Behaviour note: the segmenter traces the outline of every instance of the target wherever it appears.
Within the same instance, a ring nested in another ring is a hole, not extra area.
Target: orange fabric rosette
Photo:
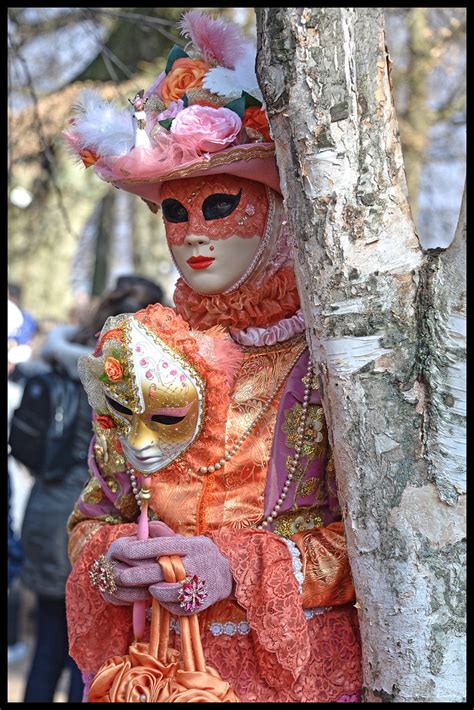
[[[214,668],[206,666],[199,633],[197,615],[180,617],[181,637],[181,652],[168,647],[170,613],[153,600],[152,617],[149,643],[134,642],[125,656],[113,656],[103,664],[91,683],[88,702],[241,702],[227,682],[223,680]],[[164,577],[167,582],[174,582],[184,579],[186,574],[179,555],[158,558],[163,570]]]
[[[185,93],[187,89],[198,88],[202,86],[204,77],[211,67],[209,64],[201,60],[186,57],[175,60],[170,71],[163,82],[160,89],[163,101],[168,105],[173,101],[180,99]]]
[[[129,648],[129,653],[124,656],[114,656],[104,663],[92,682],[89,693],[88,702],[162,702],[163,690],[167,696],[165,688],[169,679],[175,674],[178,658],[167,663],[161,663],[149,653],[149,643],[134,643]],[[180,655],[175,651],[176,656]]]
[[[123,377],[123,371],[122,366],[116,358],[112,357],[108,357],[105,362],[104,367],[105,373],[109,380],[115,382],[120,381]]]

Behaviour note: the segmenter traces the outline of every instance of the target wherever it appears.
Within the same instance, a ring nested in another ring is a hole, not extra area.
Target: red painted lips
[[[215,259],[210,257],[198,256],[193,256],[188,259],[187,262],[193,269],[198,270],[207,268],[213,263]]]

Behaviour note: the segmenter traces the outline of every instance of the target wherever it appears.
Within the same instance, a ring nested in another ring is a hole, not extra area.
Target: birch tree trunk
[[[257,13],[258,46],[257,72],[269,115],[295,253],[297,275],[313,360],[319,367],[325,412],[331,437],[350,560],[356,591],[363,652],[364,700],[368,702],[463,701],[465,694],[464,638],[464,589],[465,397],[464,358],[465,339],[464,206],[454,242],[448,250],[421,250],[411,216],[385,46],[382,8],[258,8]]]

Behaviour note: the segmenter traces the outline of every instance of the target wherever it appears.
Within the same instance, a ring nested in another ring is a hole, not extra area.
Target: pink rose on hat
[[[235,140],[242,126],[242,122],[238,114],[228,108],[222,107],[217,108],[198,105],[192,105],[179,112],[174,119],[170,127],[170,131],[176,138],[185,137],[187,142],[192,142],[195,149],[201,152],[217,152],[231,145]]]

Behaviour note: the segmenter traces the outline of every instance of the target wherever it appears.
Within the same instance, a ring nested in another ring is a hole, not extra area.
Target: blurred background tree
[[[445,234],[453,235],[458,216],[464,182],[466,153],[465,138],[466,116],[466,8],[386,8],[385,21],[387,44],[393,60],[392,77],[394,95],[412,212],[422,243],[427,246],[447,246]]]
[[[8,8],[9,76],[8,96],[9,254],[9,280],[23,285],[24,307],[39,319],[65,320],[73,306],[109,287],[119,274],[133,272],[161,282],[170,300],[177,274],[169,257],[160,216],[152,214],[143,202],[98,180],[93,171],[76,165],[60,138],[79,90],[96,87],[104,98],[123,106],[139,89],[148,87],[164,66],[165,59],[173,44],[185,45],[175,25],[185,8],[12,8]],[[454,234],[464,180],[465,148],[465,8],[386,8],[387,43],[393,62],[392,78],[412,208],[421,241],[426,247],[441,245],[441,235]],[[240,22],[246,35],[256,38],[254,8],[200,8]]]

